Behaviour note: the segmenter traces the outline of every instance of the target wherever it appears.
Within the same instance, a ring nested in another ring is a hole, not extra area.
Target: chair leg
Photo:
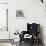
[[[20,40],[20,44],[21,46],[21,42]]]

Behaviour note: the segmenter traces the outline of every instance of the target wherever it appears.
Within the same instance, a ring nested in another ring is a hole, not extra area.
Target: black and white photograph
[[[24,17],[24,14],[22,10],[17,10],[16,13],[16,17]]]
[[[19,19],[26,18],[27,15],[26,14],[27,10],[26,12],[26,9],[21,9],[23,10],[19,9],[21,10],[16,10],[16,18],[21,18]]]
[[[46,46],[46,0],[0,0],[0,46]]]

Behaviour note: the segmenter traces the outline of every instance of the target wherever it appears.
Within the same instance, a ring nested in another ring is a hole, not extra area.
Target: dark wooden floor
[[[21,45],[18,46],[31,46],[31,43],[28,43],[22,42]],[[32,46],[44,46],[41,44],[35,44]]]

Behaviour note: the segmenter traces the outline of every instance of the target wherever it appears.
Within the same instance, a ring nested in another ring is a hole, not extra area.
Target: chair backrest
[[[27,29],[28,33],[32,35],[32,34],[37,35],[40,31],[40,24],[33,23],[31,24],[27,23]]]

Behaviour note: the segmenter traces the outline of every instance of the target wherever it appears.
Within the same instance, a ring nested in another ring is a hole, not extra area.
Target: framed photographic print
[[[19,10],[16,10],[16,18],[26,18],[26,10],[21,9],[17,9]]]

